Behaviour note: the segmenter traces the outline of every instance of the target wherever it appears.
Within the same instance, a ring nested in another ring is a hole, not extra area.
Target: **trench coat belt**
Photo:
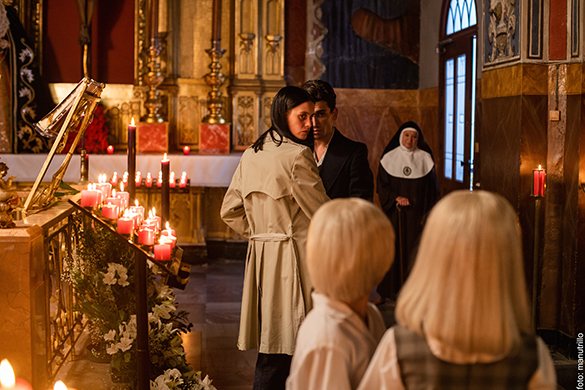
[[[250,240],[252,241],[267,242],[274,242],[287,241],[293,238],[291,237],[293,236],[281,233],[259,233],[261,234],[257,234],[250,236]]]

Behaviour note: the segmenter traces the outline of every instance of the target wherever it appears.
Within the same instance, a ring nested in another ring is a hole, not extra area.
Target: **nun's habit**
[[[392,267],[378,287],[378,293],[384,298],[395,298],[401,286],[400,257],[400,246],[399,239],[402,239],[402,249],[404,269],[402,274],[405,279],[414,261],[415,249],[420,237],[426,216],[431,209],[438,200],[439,194],[432,152],[426,143],[419,127],[414,121],[403,123],[384,151],[380,163],[377,180],[377,190],[382,209],[390,219],[396,232],[396,258]],[[402,136],[405,130],[418,131],[418,142],[416,147],[409,150],[402,144]],[[408,199],[411,206],[402,206],[400,211],[401,219],[399,224],[396,198],[400,196]]]

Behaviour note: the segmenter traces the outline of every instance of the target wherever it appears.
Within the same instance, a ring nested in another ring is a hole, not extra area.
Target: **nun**
[[[418,241],[423,228],[426,216],[439,198],[439,193],[433,155],[431,150],[425,141],[420,128],[415,122],[409,121],[402,125],[391,140],[383,152],[377,176],[377,191],[382,209],[390,219],[396,232],[396,260],[376,290],[383,301],[396,299],[397,294],[408,274],[412,265]]]

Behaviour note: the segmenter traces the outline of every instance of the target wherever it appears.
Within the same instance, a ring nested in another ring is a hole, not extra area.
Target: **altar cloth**
[[[175,172],[177,179],[181,176],[182,172],[186,172],[191,186],[204,187],[228,187],[241,157],[240,152],[227,155],[190,155],[168,154],[171,172]],[[39,174],[46,159],[47,154],[0,154],[0,162],[4,162],[9,168],[7,176],[16,176],[15,182],[34,182]],[[106,174],[109,180],[114,171],[121,177],[127,169],[128,158],[126,154],[105,155],[101,154],[90,154],[89,159],[89,182],[97,182],[100,174]],[[136,158],[136,171],[141,171],[143,179],[149,171],[155,179],[161,169],[162,155],[156,154],[149,155],[140,153]],[[79,154],[75,154],[70,161],[63,180],[68,183],[77,183],[80,179],[80,170],[81,158]],[[55,155],[43,179],[44,182],[51,181],[53,175],[64,160],[65,154]]]

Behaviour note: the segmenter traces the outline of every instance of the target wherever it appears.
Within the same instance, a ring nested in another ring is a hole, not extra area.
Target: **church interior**
[[[189,177],[188,185],[170,189],[167,220],[172,224],[182,255],[186,282],[175,293],[180,310],[188,310],[192,330],[183,336],[187,363],[219,389],[252,389],[255,351],[240,352],[235,348],[247,241],[224,224],[219,215],[221,203],[243,152],[269,127],[272,98],[285,85],[301,86],[306,80],[321,79],[334,86],[339,114],[334,126],[348,138],[367,144],[369,165],[376,179],[383,150],[401,125],[410,120],[418,123],[433,154],[441,197],[455,190],[490,191],[503,195],[516,210],[522,230],[524,265],[534,327],[553,353],[560,388],[572,388],[582,370],[585,319],[585,2],[573,0],[208,0],[184,1],[164,0],[76,1],[2,0],[6,12],[0,12],[0,162],[7,166],[2,172],[0,195],[12,189],[24,200],[40,181],[46,183],[57,165],[67,168],[59,180],[72,185],[98,181],[98,174],[109,178],[128,170],[130,150],[135,147],[135,173],[156,179],[164,152],[175,175]],[[64,276],[79,211],[66,202],[60,202],[25,219],[14,216],[15,227],[0,230],[0,358],[10,360],[17,374],[38,389],[51,387],[57,378],[80,390],[125,388],[109,380],[109,365],[85,359],[84,319],[72,309],[74,295]],[[93,117],[73,155],[54,153],[53,140],[41,134],[35,124],[67,98],[84,78],[97,81],[98,93],[85,102]],[[143,184],[142,177],[133,189],[137,200],[150,208],[164,204],[164,191]],[[131,144],[128,127],[136,120],[136,144]],[[388,324],[393,323],[391,307],[382,311]]]

